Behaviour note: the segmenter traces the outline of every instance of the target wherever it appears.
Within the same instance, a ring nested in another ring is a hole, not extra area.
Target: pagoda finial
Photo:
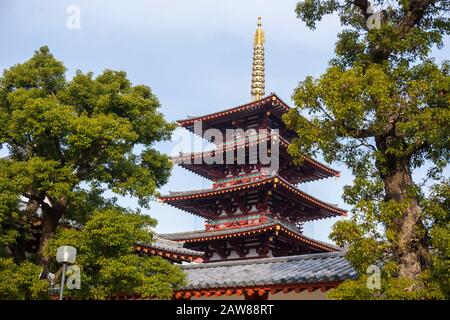
[[[258,100],[265,95],[265,82],[264,51],[264,47],[265,37],[264,32],[261,27],[262,25],[261,21],[261,17],[258,17],[258,27],[255,33],[253,47],[254,45],[253,55],[252,78],[251,90],[252,100]]]

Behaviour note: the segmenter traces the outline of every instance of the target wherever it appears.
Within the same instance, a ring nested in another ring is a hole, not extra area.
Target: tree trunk
[[[20,265],[26,258],[26,254],[25,245],[22,240],[23,239],[19,239],[13,244],[8,246],[8,248],[13,259],[15,264]]]
[[[382,150],[386,150],[384,143],[379,140],[376,143],[385,156],[384,160],[388,162],[378,166],[383,180],[386,196],[386,201],[392,200],[398,203],[407,203],[406,209],[401,217],[394,220],[392,225],[388,225],[387,227],[395,230],[397,237],[394,247],[394,254],[399,263],[399,276],[413,279],[422,271],[423,257],[425,250],[423,237],[420,236],[419,232],[422,226],[421,215],[422,211],[418,203],[418,199],[414,190],[415,186],[411,174],[410,163],[409,158],[405,158],[388,156]]]
[[[64,198],[60,198],[56,204],[52,206],[45,204],[42,207],[42,233],[40,239],[38,251],[38,255],[39,261],[43,269],[42,278],[46,278],[49,270],[49,265],[51,261],[51,256],[47,255],[44,251],[50,239],[54,237],[61,218],[66,208],[66,202]]]
[[[398,161],[394,171],[389,172],[384,178],[386,196],[387,200],[393,200],[399,202],[406,201],[407,207],[402,217],[395,221],[395,227],[398,232],[398,241],[396,244],[398,257],[400,261],[400,275],[409,278],[414,278],[420,273],[422,268],[420,259],[421,249],[421,239],[418,238],[417,232],[420,226],[421,209],[416,198],[412,195],[411,188],[414,188],[414,185],[409,167],[404,161]]]

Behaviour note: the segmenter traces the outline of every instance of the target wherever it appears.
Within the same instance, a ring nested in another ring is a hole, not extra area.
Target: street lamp
[[[77,251],[75,247],[69,246],[60,246],[57,250],[57,252],[56,259],[58,263],[62,263],[63,265],[63,269],[60,288],[59,300],[63,300],[65,278],[68,264],[72,264],[75,262]]]

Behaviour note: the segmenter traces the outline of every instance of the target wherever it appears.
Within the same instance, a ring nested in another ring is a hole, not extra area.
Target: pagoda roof
[[[211,180],[218,178],[214,173],[214,168],[218,166],[223,166],[227,164],[209,164],[205,167],[205,163],[197,164],[193,161],[198,158],[202,158],[206,156],[211,156],[212,152],[219,153],[223,153],[229,150],[235,150],[246,147],[253,144],[260,143],[257,141],[254,142],[246,140],[247,141],[239,143],[234,143],[231,147],[226,145],[227,144],[220,145],[215,149],[202,152],[197,152],[171,157],[171,160],[175,163],[188,170]],[[315,171],[312,177],[305,177],[305,179],[297,182],[307,182],[334,176],[338,177],[340,176],[340,172],[331,168],[324,164],[312,158],[305,155],[301,155],[303,162],[301,166],[312,167]],[[287,140],[280,136],[278,136],[281,145],[286,152],[290,144]],[[270,139],[270,135],[268,135],[266,139]]]
[[[191,131],[193,130],[194,121],[210,122],[219,120],[221,122],[225,121],[228,119],[233,119],[237,116],[239,117],[242,113],[248,114],[267,110],[262,108],[264,108],[270,105],[270,109],[273,113],[281,118],[282,114],[290,110],[290,107],[279,98],[275,93],[271,93],[271,94],[258,100],[247,103],[233,107],[220,111],[208,114],[202,116],[188,117],[187,119],[177,120],[176,122],[180,125]]]
[[[245,293],[250,295],[257,294],[262,295],[269,292],[274,293],[281,292],[286,293],[292,290],[299,292],[303,290],[311,291],[318,289],[325,291],[336,286],[341,282],[348,279],[353,279],[357,278],[357,273],[345,257],[346,252],[334,252],[259,259],[216,262],[182,266],[183,270],[187,276],[188,285],[175,292],[175,298],[188,298],[192,296],[198,297],[202,296],[241,295]]]
[[[195,190],[191,191],[171,192],[167,195],[161,196],[160,201],[169,203],[174,206],[200,216],[203,216],[193,208],[187,209],[184,204],[192,199],[198,199],[219,196],[238,191],[242,191],[269,184],[282,187],[288,192],[292,193],[309,203],[320,208],[322,212],[321,215],[328,216],[337,216],[335,215],[346,216],[347,211],[336,206],[318,199],[300,190],[296,187],[277,175],[273,176],[269,176],[266,178],[247,183],[238,184],[231,187],[215,188]]]
[[[164,258],[172,260],[180,261],[184,261],[188,262],[203,257],[204,252],[194,250],[183,247],[183,242],[175,241],[161,237],[162,236],[155,236],[152,243],[139,243],[135,244],[134,249],[139,252],[143,252],[152,255],[158,255]]]
[[[289,237],[305,244],[313,248],[328,252],[337,251],[341,251],[342,249],[335,245],[313,239],[302,234],[299,230],[295,230],[290,224],[278,219],[274,219],[273,221],[252,226],[247,226],[239,228],[225,228],[221,230],[201,230],[168,234],[164,234],[164,237],[176,241],[182,241],[186,243],[190,243],[224,239],[228,239],[261,233],[265,233],[269,231],[275,230],[285,234]]]

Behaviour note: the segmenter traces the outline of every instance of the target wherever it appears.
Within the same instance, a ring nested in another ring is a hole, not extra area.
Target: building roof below
[[[356,279],[357,273],[345,258],[345,251],[334,252],[293,256],[284,257],[268,258],[240,261],[235,261],[215,262],[204,264],[186,265],[181,267],[187,275],[188,285],[183,290],[217,289],[255,287],[268,287],[280,285],[297,285],[340,282],[349,279]]]
[[[155,255],[160,255],[160,256],[174,260],[185,261],[192,261],[203,256],[204,252],[194,250],[183,247],[183,242],[169,240],[164,238],[160,236],[155,236],[154,241],[150,244],[137,243],[135,246],[135,250]]]

